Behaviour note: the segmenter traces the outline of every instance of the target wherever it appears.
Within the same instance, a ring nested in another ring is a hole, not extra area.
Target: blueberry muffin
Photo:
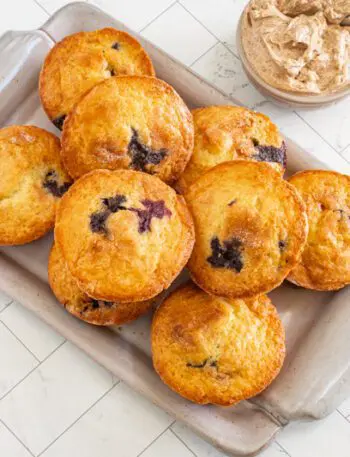
[[[192,110],[195,131],[194,146],[194,152],[184,172],[180,178],[178,186],[181,191],[185,191],[189,186],[205,172],[220,163],[233,160],[248,160],[269,162],[277,171],[283,173],[286,165],[286,146],[275,124],[266,116],[238,106],[211,106]]]
[[[125,302],[135,302],[151,299],[169,286],[185,265],[191,253],[194,241],[194,232],[192,219],[184,201],[174,190],[157,178],[144,173],[128,170],[109,171],[105,170],[95,170],[76,181],[62,199],[57,211],[57,219],[55,227],[55,239],[61,250],[71,273],[76,279],[80,288],[91,297],[99,300]]]
[[[276,310],[266,295],[245,299],[228,299],[211,296],[191,284],[172,293],[159,308],[154,317],[152,327],[152,350],[154,367],[164,382],[172,389],[187,399],[200,404],[212,403],[219,405],[228,406],[258,394],[270,384],[279,372],[285,358],[285,338],[284,329]]]
[[[309,222],[309,232],[307,242],[300,261],[296,267],[292,270],[288,278],[292,282],[306,288],[318,290],[337,290],[350,283],[350,177],[331,171],[311,170],[297,173],[288,180],[295,187],[302,197],[305,203]]]
[[[106,325],[124,324],[137,318],[146,312],[152,307],[152,300],[132,303],[125,303],[109,302],[101,300],[96,300],[90,297],[79,289],[76,281],[68,269],[62,254],[56,244],[54,244],[50,253],[48,271],[50,286],[59,302],[73,315],[91,324],[108,326]]]
[[[41,101],[45,111],[57,128],[62,129],[64,120],[75,104],[85,93],[98,83],[112,76],[133,74],[154,76],[154,69],[151,60],[145,51],[135,39],[125,32],[110,28],[106,28],[90,32],[81,32],[68,36],[54,46],[46,57],[41,71],[39,85]]]
[[[46,234],[54,225],[56,207],[57,203],[69,186],[71,181],[64,169],[60,160],[60,143],[57,137],[43,129],[32,126],[11,126],[0,129],[0,157],[2,170],[0,184],[0,245],[14,245],[28,243]]]
[[[181,98],[168,84],[156,78],[133,76],[112,77],[93,88],[75,107],[65,121],[62,139],[63,160],[71,176],[77,178],[94,169],[131,169],[150,173],[169,183],[176,180],[184,169],[192,153],[193,147],[193,123],[191,114]]]
[[[267,163],[244,161],[231,161],[218,165],[201,176],[189,189],[185,197],[194,220],[196,240],[192,255],[188,264],[193,280],[204,290],[215,295],[233,298],[244,298],[267,292],[278,286],[298,262],[307,237],[307,220],[304,203],[292,185],[282,179],[281,174]]]

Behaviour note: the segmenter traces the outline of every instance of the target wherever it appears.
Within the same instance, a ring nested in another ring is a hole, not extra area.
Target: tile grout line
[[[5,304],[3,309],[0,310],[0,314],[7,309],[10,305],[14,303],[14,300],[11,300],[9,303]]]
[[[219,44],[220,44],[220,41],[216,41],[216,43],[214,44],[198,57],[189,65],[190,68],[194,65],[203,57],[208,53],[215,47]]]
[[[139,457],[153,444],[162,436],[166,433],[166,431],[170,429],[170,427],[177,421],[175,420],[170,424],[159,434],[135,457]]]
[[[51,13],[45,9],[46,8],[42,5],[41,4],[38,0],[33,0],[36,5],[40,7],[38,8],[41,8],[50,18],[51,14]]]
[[[31,370],[7,392],[2,396],[0,397],[0,401],[2,401],[8,395],[21,383],[28,377],[38,368],[50,357],[58,350],[68,341],[65,340],[56,348],[46,357],[41,361]],[[1,416],[0,419],[1,421]]]
[[[348,422],[350,423],[350,415],[346,416],[338,409],[336,409],[336,412],[340,414],[341,416],[342,417]]]
[[[337,151],[335,147],[331,146],[333,145],[327,141],[315,128],[300,115],[298,111],[294,110],[292,111],[311,129],[329,146],[333,149],[334,153],[335,152],[342,157],[340,152]]]
[[[40,452],[38,453],[36,457],[40,457],[41,456],[59,439],[68,431],[84,416],[100,401],[112,391],[120,382],[120,380],[118,380],[101,396],[92,404],[81,414],[65,429],[49,444]]]
[[[183,439],[171,428],[170,430],[175,437],[192,453],[194,457],[197,457],[193,450],[183,441]]]
[[[275,439],[274,441],[281,449],[286,455],[287,457],[291,457],[290,453]],[[267,448],[268,450],[268,447]]]
[[[171,3],[171,4],[158,14],[148,23],[140,29],[139,28],[138,33],[141,33],[149,26],[166,12],[171,9],[174,5],[178,3],[178,1],[176,0],[175,1]]]
[[[5,422],[0,418],[0,424],[2,424],[16,440],[28,451],[31,456],[35,457],[31,450],[27,447],[17,435],[7,426]]]
[[[191,15],[193,19],[194,19],[200,24],[219,42],[232,54],[239,60],[240,60],[238,56],[238,55],[235,54],[225,42],[221,41],[221,39],[214,33],[204,24],[189,10],[182,4],[181,0],[178,3],[187,13]]]
[[[40,363],[40,359],[23,343],[20,339],[6,324],[3,320],[2,321],[0,316],[0,322],[12,335],[36,360],[39,364]]]

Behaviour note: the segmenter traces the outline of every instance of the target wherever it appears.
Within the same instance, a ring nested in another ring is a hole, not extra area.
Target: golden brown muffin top
[[[64,163],[73,178],[77,178],[94,169],[100,168],[113,170],[128,168],[153,174],[166,182],[175,181],[183,171],[193,151],[193,123],[191,114],[183,101],[171,86],[156,78],[133,76],[125,76],[111,78],[93,88],[75,107],[65,121],[62,138],[62,151]]]
[[[295,187],[302,197],[305,203],[309,222],[309,232],[307,242],[299,264],[291,272],[288,279],[304,287],[319,290],[336,290],[350,283],[350,177],[331,171],[311,170],[297,173],[288,180]]]
[[[165,383],[175,391],[191,401],[202,404],[211,403],[228,406],[255,395],[268,386],[277,375],[283,363],[285,354],[284,329],[275,308],[265,295],[248,299],[225,299],[209,295],[193,285],[189,285],[172,293],[156,312],[152,327],[152,350],[154,367]]]
[[[66,37],[52,48],[44,62],[40,77],[40,95],[43,106],[49,117],[57,127],[61,129],[65,118],[79,99],[88,91],[98,83],[112,76],[131,75],[145,75],[154,76],[155,74],[151,60],[138,41],[127,33],[113,28],[106,28],[90,32],[80,32]]]
[[[152,298],[169,286],[187,262],[193,246],[194,239],[193,222],[184,200],[171,188],[157,178],[143,173],[125,170],[114,171],[96,170],[76,181],[65,195],[58,208],[55,230],[55,239],[61,249],[70,271],[77,280],[80,288],[93,298],[109,301],[134,302]]]
[[[70,272],[67,266],[63,256],[57,244],[53,244],[49,258],[48,273],[50,286],[59,302],[73,315],[91,324],[108,326],[109,325],[120,325],[132,321],[149,310],[152,305],[152,300],[142,302],[130,303],[126,303],[108,302],[91,298],[79,288],[76,281]]]
[[[7,245],[28,243],[44,235],[54,225],[56,203],[70,185],[71,180],[63,168],[60,158],[60,143],[58,138],[52,134],[40,128],[32,126],[13,126],[0,129],[0,157],[2,170],[0,184],[0,245]]]
[[[210,106],[192,110],[195,131],[194,144],[194,152],[184,172],[181,176],[178,183],[180,190],[184,191],[204,173],[220,163],[233,160],[249,160],[269,162],[277,171],[283,172],[286,165],[286,146],[276,126],[266,115],[237,106]]]
[[[233,161],[220,164],[201,176],[190,188],[185,196],[195,224],[196,241],[188,266],[195,282],[206,291],[213,294],[235,298],[249,297],[270,291],[279,285],[299,260],[307,238],[307,221],[304,203],[292,185],[282,179],[281,175],[265,162]]]

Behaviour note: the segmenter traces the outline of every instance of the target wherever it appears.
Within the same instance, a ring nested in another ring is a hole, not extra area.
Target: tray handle
[[[0,126],[5,125],[7,120],[16,109],[21,102],[37,87],[38,77],[43,59],[54,43],[43,31],[8,31],[0,37],[0,91],[1,95],[0,106]]]

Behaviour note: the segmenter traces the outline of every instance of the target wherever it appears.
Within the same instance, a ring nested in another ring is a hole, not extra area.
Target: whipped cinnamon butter
[[[241,33],[242,44],[247,59],[257,74],[269,85],[282,90],[302,94],[328,94],[350,87],[350,26],[340,25],[345,18],[350,15],[350,0],[252,0],[247,7],[243,15]]]

